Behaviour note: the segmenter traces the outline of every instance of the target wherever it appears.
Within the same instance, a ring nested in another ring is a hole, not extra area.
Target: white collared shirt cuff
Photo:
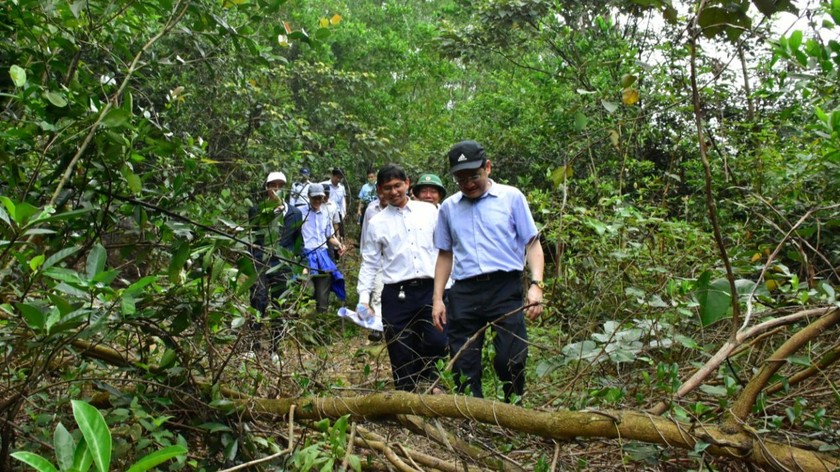
[[[359,292],[359,303],[362,304],[369,304],[370,302],[370,293],[368,292]]]

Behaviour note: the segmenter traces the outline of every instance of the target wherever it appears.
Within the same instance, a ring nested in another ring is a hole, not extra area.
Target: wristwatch
[[[533,279],[531,280],[530,281],[530,285],[536,285],[542,290],[546,289],[545,288],[545,285],[543,281],[539,280],[535,280]]]

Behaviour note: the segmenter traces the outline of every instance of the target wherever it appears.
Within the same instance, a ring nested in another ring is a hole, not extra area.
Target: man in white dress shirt
[[[406,194],[411,183],[402,167],[391,164],[382,168],[377,175],[377,190],[384,194],[389,205],[369,221],[362,249],[362,263],[358,279],[359,303],[371,310],[369,303],[376,271],[382,266],[384,287],[382,294],[382,319],[395,386],[397,390],[415,391],[422,380],[435,380],[435,363],[446,355],[446,335],[433,327],[431,312],[435,263],[438,254],[434,246],[433,235],[437,219],[437,208],[429,203],[410,200]]]

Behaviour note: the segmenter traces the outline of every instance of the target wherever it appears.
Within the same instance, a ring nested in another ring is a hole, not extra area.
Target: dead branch
[[[423,418],[418,416],[410,415],[398,415],[397,420],[408,429],[418,434],[421,434],[438,443],[446,446],[454,453],[468,457],[472,460],[482,464],[495,470],[504,470],[516,472],[524,472],[523,468],[517,464],[508,460],[502,456],[497,459],[494,455],[475,446],[440,427],[440,423],[435,420],[436,425],[432,425]]]
[[[772,319],[740,332],[732,339],[727,340],[709,360],[688,379],[684,382],[671,398],[670,402],[677,401],[700,386],[711,373],[716,372],[721,363],[731,355],[734,350],[750,338],[768,330],[787,324],[791,324],[804,319],[825,316],[834,309],[830,307],[805,310],[789,315]],[[660,415],[667,411],[670,403],[666,401],[661,401],[647,411],[652,414]]]
[[[752,378],[736,400],[729,412],[729,416],[724,423],[724,427],[734,427],[746,420],[759,394],[767,384],[770,379],[784,364],[787,357],[793,354],[805,344],[820,335],[827,329],[840,322],[840,309],[835,308],[829,310],[826,315],[818,319],[796,333],[781,345],[765,363],[761,370]]]
[[[474,472],[478,469],[460,467],[448,460],[441,459],[427,454],[415,451],[405,450],[404,452],[410,456],[411,460],[423,466],[440,470],[446,472]],[[364,428],[358,427],[358,429],[363,438],[356,438],[356,446],[365,446],[372,445],[376,448],[386,444],[385,438]]]
[[[836,362],[840,357],[840,344],[837,344],[821,356],[819,360],[811,366],[800,371],[790,376],[787,381],[787,386],[793,386],[815,375],[823,370],[828,366]],[[784,388],[785,384],[780,381],[768,387],[764,392],[769,395],[773,394]]]

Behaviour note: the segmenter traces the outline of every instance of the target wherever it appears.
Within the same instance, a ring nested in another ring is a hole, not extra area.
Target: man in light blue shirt
[[[472,395],[483,398],[481,379],[481,353],[485,334],[480,334],[472,344],[466,344],[469,338],[491,323],[496,335],[494,341],[495,352],[494,368],[503,384],[505,400],[510,401],[524,393],[527,352],[527,335],[524,318],[535,319],[542,311],[544,257],[538,232],[524,195],[516,188],[496,183],[489,179],[491,164],[481,145],[474,141],[462,141],[449,150],[450,171],[460,190],[442,203],[434,236],[435,245],[439,251],[436,263],[433,303],[433,317],[436,327],[442,331],[446,327],[457,380],[463,374],[468,380],[458,385],[460,392],[470,388]],[[528,294],[523,294],[522,275],[526,261],[531,273]],[[444,289],[450,275],[455,281],[449,292],[448,307],[443,304]]]
[[[334,291],[340,300],[344,301],[346,297],[343,275],[329,256],[328,249],[329,244],[336,246],[340,255],[344,252],[344,247],[336,236],[329,216],[323,205],[326,198],[322,185],[309,185],[309,208],[303,215],[303,224],[301,228],[304,249],[303,254],[309,265],[309,269],[314,287],[314,294],[316,302],[316,308],[319,313],[326,313],[328,306],[330,288]]]
[[[363,223],[363,216],[367,206],[378,198],[377,194],[376,175],[372,170],[367,173],[367,183],[361,187],[358,196],[357,218],[360,225]]]

